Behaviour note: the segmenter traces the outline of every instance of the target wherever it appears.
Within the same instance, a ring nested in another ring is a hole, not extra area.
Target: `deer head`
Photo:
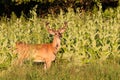
[[[62,40],[60,40],[62,36],[62,33],[66,30],[67,26],[67,22],[64,22],[64,23],[63,27],[62,27],[57,30],[51,29],[48,27],[49,23],[46,23],[46,27],[49,33],[50,34],[54,36],[54,38],[52,44],[55,49],[56,47],[56,51],[58,51],[60,47],[60,41]]]

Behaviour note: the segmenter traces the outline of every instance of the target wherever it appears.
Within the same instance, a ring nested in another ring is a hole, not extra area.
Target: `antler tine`
[[[49,25],[49,22],[46,22],[46,28],[49,30],[50,29],[48,25]]]
[[[46,22],[46,27],[48,27],[49,23],[50,22]]]
[[[59,29],[67,28],[67,23],[69,23],[65,21],[63,27],[62,27]]]
[[[63,27],[62,27],[57,30],[61,33],[62,33],[66,30],[67,26],[67,22],[64,22],[64,23]]]
[[[68,22],[66,21],[64,22],[65,26]]]
[[[63,28],[64,27],[67,27],[67,23],[69,22],[65,21],[64,24]]]

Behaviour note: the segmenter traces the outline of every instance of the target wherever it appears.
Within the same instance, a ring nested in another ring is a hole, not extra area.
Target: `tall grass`
[[[33,66],[27,65],[25,65],[21,67],[13,67],[9,70],[7,70],[3,72],[2,73],[1,77],[0,78],[2,80],[54,80],[52,79],[57,80],[119,80],[120,78],[120,65],[117,63],[107,61],[100,64],[98,63],[92,63],[85,65],[81,66],[77,66],[73,65],[69,67],[68,64],[69,63],[63,63],[59,62],[53,63],[51,68],[48,70],[46,71],[48,72],[43,71],[42,66],[43,65],[36,65],[34,64]]]
[[[120,76],[120,44],[120,7],[116,8],[118,9],[109,9],[104,12],[100,11],[99,11],[95,13],[86,12],[78,13],[80,12],[74,13],[72,9],[69,9],[69,13],[65,14],[61,10],[60,16],[59,14],[57,18],[52,15],[47,15],[49,16],[43,19],[39,18],[38,19],[35,12],[31,10],[32,16],[31,18],[27,20],[22,16],[18,18],[13,14],[11,19],[3,18],[0,21],[0,68],[1,72],[0,75],[2,80],[17,80],[15,79],[22,80],[51,80],[49,79],[60,80],[98,80],[102,79],[109,80],[119,80]],[[42,65],[33,65],[25,64],[24,66],[20,67],[11,67],[12,62],[14,61],[16,57],[13,53],[15,42],[20,41],[32,44],[48,43],[52,41],[52,38],[48,33],[45,27],[45,23],[46,21],[50,23],[50,27],[56,29],[61,28],[65,20],[66,21],[68,22],[68,27],[61,40],[61,48],[57,56],[57,60],[53,64],[51,68],[48,72],[45,73],[42,69]]]

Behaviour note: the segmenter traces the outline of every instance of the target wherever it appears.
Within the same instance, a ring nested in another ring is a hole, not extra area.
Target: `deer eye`
[[[60,32],[59,35],[60,39],[62,36]]]

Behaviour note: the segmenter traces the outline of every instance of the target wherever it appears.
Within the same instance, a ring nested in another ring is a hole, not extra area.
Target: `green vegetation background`
[[[34,8],[31,12],[32,17],[26,20],[23,16],[23,15],[19,18],[17,18],[13,12],[11,19],[9,19],[5,17],[1,18],[0,23],[0,79],[3,80],[17,80],[15,79],[22,80],[71,80],[119,80],[120,78],[120,7],[119,5],[116,9],[108,8],[104,13],[101,9],[101,5],[99,5],[99,11],[89,12],[79,12],[79,9],[75,14],[73,10],[74,9],[68,8],[68,13],[65,14],[62,10],[61,10],[60,14],[56,17],[53,15],[49,15],[43,19],[44,18],[38,18],[36,12],[35,13],[36,8]],[[33,44],[48,43],[52,41],[52,37],[50,37],[45,27],[45,23],[46,21],[50,23],[50,27],[56,29],[60,28],[63,25],[64,21],[68,21],[68,27],[61,40],[61,47],[60,51],[59,51],[55,62],[53,62],[51,69],[46,72],[44,72],[42,68],[43,64],[36,65],[32,65],[34,64],[27,63],[21,67],[17,66],[18,67],[14,67],[11,65],[17,57],[13,53],[15,42],[20,41],[21,41],[25,42],[29,44]]]

